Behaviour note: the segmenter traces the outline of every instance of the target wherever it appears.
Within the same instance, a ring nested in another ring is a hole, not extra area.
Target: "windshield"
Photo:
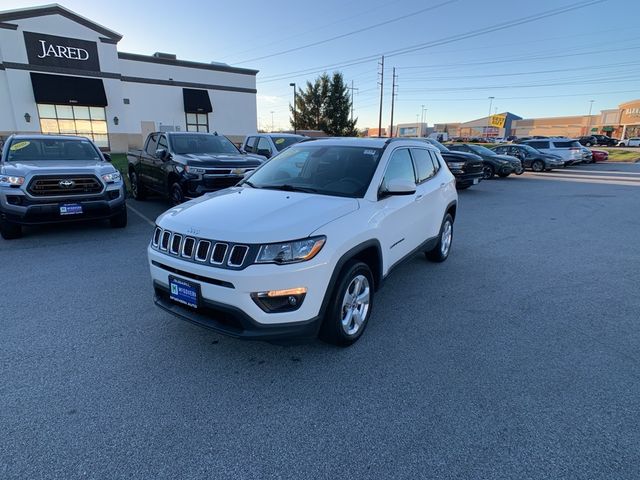
[[[223,153],[234,154],[240,153],[234,144],[224,136],[209,134],[180,134],[178,135],[169,135],[170,144],[172,148],[172,152],[176,154],[219,154]]]
[[[6,162],[12,162],[42,160],[48,161],[59,160],[82,160],[103,161],[97,149],[89,140],[72,138],[67,139],[51,138],[42,138],[26,139],[13,139],[9,147]]]
[[[450,151],[449,149],[442,144],[436,140],[432,139],[427,139],[427,140],[430,144],[434,146],[440,150],[440,152],[446,153]]]
[[[251,175],[245,183],[252,187],[259,188],[309,192],[327,195],[358,198],[363,197],[370,183],[377,166],[382,150],[378,148],[327,145],[322,142],[306,142],[294,146],[274,157]]]
[[[277,150],[281,151],[289,146],[299,142],[306,137],[300,136],[286,136],[288,137],[280,136],[270,136]]]
[[[483,146],[477,145],[469,145],[469,148],[475,153],[482,155],[488,155],[492,156],[497,154],[493,151]]]

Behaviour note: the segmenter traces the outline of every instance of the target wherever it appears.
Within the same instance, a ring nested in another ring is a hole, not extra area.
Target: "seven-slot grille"
[[[192,261],[198,263],[206,263],[223,268],[238,269],[244,267],[251,251],[251,247],[247,245],[235,244],[231,244],[224,242],[218,242],[186,236],[156,227],[152,239],[152,247],[164,252],[169,255],[179,257],[184,260]]]
[[[36,176],[30,183],[27,190],[32,196],[64,196],[99,194],[103,191],[103,185],[96,176],[91,175],[89,176]]]

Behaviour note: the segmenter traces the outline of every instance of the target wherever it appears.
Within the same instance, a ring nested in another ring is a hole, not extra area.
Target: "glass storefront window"
[[[192,132],[209,132],[208,118],[208,114],[204,114],[186,113],[186,119],[187,131]]]
[[[70,134],[84,136],[94,141],[98,147],[105,148],[109,148],[108,135],[108,129],[106,119],[106,113],[104,107],[96,107],[61,105],[38,104],[37,106],[40,119],[40,126],[42,133],[49,134]]]

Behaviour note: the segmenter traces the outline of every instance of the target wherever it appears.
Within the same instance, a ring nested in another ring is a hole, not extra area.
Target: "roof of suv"
[[[379,148],[383,148],[390,144],[400,143],[404,143],[415,146],[424,147],[437,151],[439,150],[429,143],[425,142],[418,138],[407,138],[397,137],[393,138],[379,137],[321,137],[307,140],[295,145],[305,144],[312,142],[324,142],[333,145]]]
[[[15,134],[10,137],[11,139],[20,140],[33,140],[37,139],[62,140],[66,140],[70,139],[75,140],[91,140],[86,137],[74,135],[60,135],[38,134]]]

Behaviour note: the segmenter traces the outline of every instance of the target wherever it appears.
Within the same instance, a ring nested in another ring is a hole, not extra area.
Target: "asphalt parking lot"
[[[485,182],[461,193],[452,255],[444,264],[431,264],[419,256],[396,271],[376,297],[375,311],[364,337],[350,349],[339,349],[320,343],[290,346],[233,340],[176,319],[153,307],[145,251],[153,226],[131,210],[127,230],[111,230],[106,223],[29,229],[20,241],[0,241],[2,265],[0,359],[0,479],[52,478],[398,478],[637,479],[640,475],[640,299],[637,280],[640,269],[640,165],[602,164]],[[152,219],[166,207],[161,201],[129,202],[142,215]]]

